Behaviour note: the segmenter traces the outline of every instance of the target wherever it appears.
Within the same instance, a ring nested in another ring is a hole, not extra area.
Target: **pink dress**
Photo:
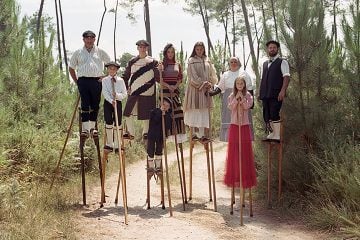
[[[226,186],[233,187],[240,187],[239,148],[239,122],[241,123],[241,149],[242,183],[242,188],[251,188],[257,184],[254,160],[254,156],[252,146],[251,132],[248,117],[248,110],[252,105],[253,99],[250,93],[246,93],[245,100],[241,105],[241,111],[238,102],[231,94],[229,97],[228,107],[231,112],[231,124],[229,129],[228,140],[228,146],[226,160],[226,164],[224,182]],[[240,121],[238,119],[238,113],[239,109],[241,114]]]

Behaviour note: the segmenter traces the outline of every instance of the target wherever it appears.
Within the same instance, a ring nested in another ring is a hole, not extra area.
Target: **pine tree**
[[[342,22],[342,27],[344,34],[344,41],[345,59],[342,71],[347,82],[348,86],[349,95],[351,98],[350,102],[352,111],[355,116],[360,116],[360,11],[359,0],[356,0],[349,8],[351,15],[348,21],[344,15]]]

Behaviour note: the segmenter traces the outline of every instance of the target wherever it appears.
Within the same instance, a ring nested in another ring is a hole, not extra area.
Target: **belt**
[[[94,80],[98,80],[101,78],[99,77],[88,77],[82,76],[78,78],[82,78]]]

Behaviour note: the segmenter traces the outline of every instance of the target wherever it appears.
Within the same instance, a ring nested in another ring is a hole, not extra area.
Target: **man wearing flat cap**
[[[263,65],[262,77],[260,87],[259,99],[262,100],[263,110],[263,116],[267,131],[271,133],[266,137],[265,141],[273,141],[271,140],[280,141],[280,112],[283,101],[285,97],[290,78],[289,65],[287,61],[279,56],[278,51],[280,47],[280,43],[273,40],[271,40],[266,43],[267,51],[269,59],[264,62]]]
[[[69,72],[74,82],[77,84],[81,100],[81,111],[82,131],[81,135],[84,137],[92,136],[96,136],[97,132],[95,128],[100,103],[102,86],[101,81],[101,76],[103,75],[104,65],[110,61],[109,55],[103,50],[94,45],[96,34],[89,30],[82,34],[84,44],[83,48],[76,50],[71,57],[69,67]]]
[[[150,111],[156,107],[156,83],[159,79],[158,62],[153,58],[147,54],[149,43],[145,40],[140,40],[136,42],[137,48],[139,54],[129,61],[122,77],[124,79],[128,92],[128,98],[124,110],[124,115],[128,132],[123,136],[126,138],[132,139],[135,133],[134,130],[134,119],[136,116],[138,120],[143,120],[143,138],[147,140],[147,134],[149,126]]]

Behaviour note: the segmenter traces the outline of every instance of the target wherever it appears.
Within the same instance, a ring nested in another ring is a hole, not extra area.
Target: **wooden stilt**
[[[282,187],[282,169],[283,151],[283,122],[281,122],[280,127],[280,135],[281,137],[280,142],[278,148],[278,183],[278,201],[282,200],[281,199]]]
[[[101,171],[102,176],[101,193],[101,198],[100,207],[103,207],[103,205],[106,201],[105,196],[105,188],[106,170],[106,163],[108,160],[108,154],[104,148],[103,152],[102,163],[102,173]],[[103,139],[104,145],[106,142],[106,128],[104,131],[104,135]]]
[[[86,139],[87,138],[81,137],[80,138],[80,147],[79,145],[80,150],[81,166],[82,185],[83,205],[86,205],[86,192],[85,175],[85,168],[84,151],[84,146]]]
[[[179,143],[180,154],[181,158],[182,174],[182,179],[183,183],[184,195],[185,204],[189,203],[187,201],[187,193],[186,180],[185,165],[183,151],[183,147],[182,143]]]
[[[189,200],[192,200],[192,159],[194,144],[192,136],[193,138],[193,129],[194,128],[190,127],[190,148],[189,146],[190,150],[190,155],[189,168],[190,172],[189,173],[190,177],[189,182],[190,180],[189,185],[189,189],[190,193],[189,194]]]
[[[212,138],[209,144],[210,144],[210,153],[211,159],[210,157],[211,165],[212,182],[213,189],[213,193],[214,207],[214,211],[217,212],[217,206],[216,189],[216,184],[215,186],[216,181],[215,179],[214,162],[213,151]]]
[[[165,113],[163,110],[162,117],[162,131],[163,135],[164,153],[165,166],[166,174],[166,179],[168,195],[169,208],[170,216],[173,216],[172,206],[171,199],[171,195],[169,177],[169,171],[167,157],[167,152],[166,135],[165,122],[164,115],[165,117]],[[163,85],[163,82],[162,71],[159,71],[161,85]],[[163,101],[163,90],[162,88],[160,93],[161,101],[161,105]]]
[[[235,195],[234,197],[235,193],[234,192],[235,190],[234,185],[231,189],[231,205],[230,214],[233,215],[233,206],[235,202]]]
[[[179,178],[182,199],[183,209],[185,212],[185,204],[184,193],[183,184],[183,180],[180,163],[179,154],[178,144],[177,137],[178,132],[177,130],[177,126],[175,121],[174,108],[175,110],[174,106],[172,93],[170,91],[170,97],[172,101],[171,108],[172,106],[173,111],[171,111],[172,115],[172,126],[174,130],[174,136],[176,152],[177,161]]]
[[[147,158],[147,169],[146,167],[147,173],[147,201],[146,199],[147,205],[147,209],[150,209],[151,208],[150,201],[150,181],[154,173],[153,171],[150,171],[148,161],[148,155]]]
[[[250,217],[253,217],[253,208],[252,193],[252,188],[249,188],[249,205],[250,213]]]
[[[213,148],[212,141],[213,143],[212,133],[211,108],[211,98],[209,94],[207,94],[208,108],[209,127],[209,138],[210,142],[208,144],[210,147],[210,151],[211,171],[212,184],[213,188],[214,204],[214,211],[217,212],[216,191],[216,187],[215,183],[216,183],[215,177],[214,162],[213,152]],[[208,151],[209,149],[207,149],[207,154],[208,156]]]
[[[98,135],[93,137],[94,145],[95,143],[97,153],[98,161],[99,172],[100,180],[101,187],[104,186],[103,171],[103,167],[101,154],[99,141],[99,137]],[[102,200],[101,198],[101,200],[100,203]]]
[[[206,151],[207,165],[208,179],[209,195],[209,200],[211,203],[212,199],[212,193],[211,178],[210,163],[209,148],[209,144],[205,144],[207,145],[204,145]]]
[[[164,191],[164,185],[163,170],[163,166],[161,163],[161,171],[160,175],[158,174],[159,179],[160,177],[161,193],[161,199],[162,209],[165,209],[165,203],[164,194],[165,196]]]
[[[282,187],[282,171],[283,151],[283,121],[280,121],[280,140],[275,141],[277,140],[264,141],[267,145],[267,155],[268,169],[267,196],[268,207],[270,208],[271,206],[271,184],[272,172],[271,174],[272,166],[272,153],[274,148],[277,148],[277,154],[278,174],[278,201],[282,200],[281,199]]]
[[[118,148],[119,170],[119,180],[121,177],[122,187],[123,202],[124,210],[125,224],[128,224],[128,213],[127,202],[126,187],[126,183],[125,168],[124,170],[125,164],[123,163],[124,159],[121,157],[123,156],[122,151],[122,137],[120,134],[119,120],[118,116],[116,99],[116,95],[114,81],[110,81],[112,82],[112,89],[115,105],[114,103],[115,122],[116,130],[116,134],[118,142]]]
[[[267,197],[268,207],[271,207],[271,159],[272,145],[270,144],[268,144],[268,160],[267,158],[268,166],[268,172],[267,189]]]
[[[59,159],[56,166],[52,180],[50,186],[50,191],[51,191],[56,177],[60,168],[60,164],[64,154],[65,148],[67,144],[71,131],[76,114],[77,110],[80,100],[80,96],[78,96],[76,101],[74,109],[71,120],[69,124],[65,141],[62,149],[60,155]]]

